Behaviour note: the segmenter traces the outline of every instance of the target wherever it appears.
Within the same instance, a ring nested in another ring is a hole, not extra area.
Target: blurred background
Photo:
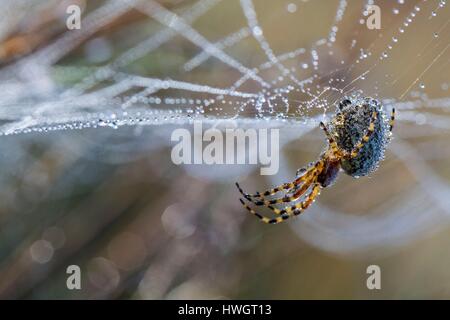
[[[450,165],[450,98],[449,5],[443,0],[414,1],[210,0],[8,1],[0,1],[0,191],[0,299],[351,299],[450,298]],[[316,159],[326,143],[317,121],[331,119],[337,98],[359,90],[362,95],[380,98],[389,113],[393,106],[399,111],[393,140],[379,169],[368,177],[355,179],[342,175],[334,186],[323,191],[317,202],[297,219],[275,226],[260,223],[240,206],[235,180],[251,193],[293,179],[297,169]],[[204,127],[280,128],[280,172],[275,176],[260,176],[258,165],[175,165],[171,160],[171,133],[178,128],[192,129],[192,119],[204,120]],[[66,267],[77,264],[81,269],[81,290],[66,289]],[[365,8],[372,3],[381,8],[381,29],[368,29]],[[367,290],[367,267],[373,264],[381,267],[381,290]],[[68,30],[67,19],[75,13],[66,9],[73,4],[80,8],[80,29]]]

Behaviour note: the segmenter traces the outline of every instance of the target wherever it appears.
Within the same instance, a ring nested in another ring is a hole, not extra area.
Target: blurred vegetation
[[[316,159],[325,144],[321,131],[315,130],[286,146],[281,156],[286,159],[285,175],[277,177],[259,177],[255,166],[236,169],[204,166],[188,167],[175,166],[170,159],[170,134],[175,126],[132,127],[91,129],[1,137],[0,174],[0,297],[8,299],[183,299],[212,298],[261,299],[349,299],[450,298],[450,255],[446,249],[450,241],[447,224],[433,226],[408,240],[393,238],[390,246],[372,246],[357,252],[334,252],[300,236],[303,219],[277,226],[267,226],[253,219],[241,207],[233,181],[239,179],[248,190],[260,190],[293,177],[297,168]],[[409,202],[404,200],[416,192],[421,193],[418,178],[396,153],[389,150],[381,168],[369,178],[356,180],[344,176],[331,188],[324,191],[316,208],[311,208],[305,215],[320,215],[323,207],[349,215],[389,214],[392,206]],[[137,10],[131,9],[94,34],[52,67],[51,78],[61,88],[69,88],[163,27]],[[327,35],[336,13],[338,1],[272,1],[254,0],[265,36],[276,52],[281,53],[300,47],[311,48],[311,44]],[[120,70],[131,74],[196,82],[225,88],[235,81],[237,73],[211,58],[193,72],[183,72],[183,64],[199,52],[198,48],[178,36],[154,51]],[[30,0],[30,13],[18,17],[17,25],[0,43],[0,65],[7,67],[50,43],[64,32],[65,1],[50,1],[46,6]],[[395,134],[417,150],[429,167],[445,182],[450,180],[449,159],[448,129],[418,128],[416,124],[400,121]],[[380,94],[397,97],[423,69],[420,63],[415,64],[415,55],[405,57],[405,53],[417,50],[417,46],[428,42],[430,34],[419,31],[425,25],[416,25],[399,43],[402,49],[391,54],[390,60],[372,75],[375,80],[389,73],[395,78],[408,73],[394,85],[381,87]],[[213,43],[247,24],[238,1],[222,0],[192,25]],[[379,36],[355,35],[362,4],[351,1],[341,24],[333,55],[320,62],[326,66],[339,64],[340,60],[355,61],[359,52],[346,56],[350,41],[356,37],[359,47],[369,47]],[[256,42],[248,40],[225,50],[247,66],[257,66],[267,60]],[[448,62],[440,72],[426,74],[427,94],[433,97],[448,97],[448,91],[437,89],[448,77]],[[448,211],[425,196],[417,199],[416,214],[427,224],[427,207],[444,218]],[[82,272],[82,290],[66,290],[66,267],[73,264],[80,265]],[[390,32],[405,16],[391,14],[393,7],[400,4],[383,2],[383,32]],[[382,290],[368,290],[366,269],[369,264],[380,265],[382,272]],[[196,1],[159,1],[169,9],[180,14]],[[104,1],[75,1],[83,5],[85,14],[103,5]],[[410,12],[418,0],[401,5],[402,12]],[[296,3],[299,10],[289,14],[285,7],[291,2]],[[374,93],[374,85],[364,81],[361,89]],[[339,234],[342,226],[336,225],[327,235]],[[448,5],[442,13],[442,22],[449,18]],[[275,71],[270,69],[264,77],[275,78]],[[353,78],[360,73],[357,65],[351,72]],[[245,84],[242,90],[253,90],[255,85]],[[305,79],[316,71],[304,70]],[[376,52],[384,48],[384,44],[372,48]],[[291,135],[290,127],[280,134]]]

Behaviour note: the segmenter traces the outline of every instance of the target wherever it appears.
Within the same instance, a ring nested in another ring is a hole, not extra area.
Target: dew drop
[[[295,13],[297,10],[297,5],[294,3],[289,3],[286,8],[289,13]]]
[[[261,36],[263,33],[261,28],[257,26],[255,26],[252,30],[252,31],[255,37],[256,36]]]

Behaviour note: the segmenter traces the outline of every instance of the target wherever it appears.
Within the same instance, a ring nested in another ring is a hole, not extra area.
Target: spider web
[[[400,129],[390,151],[416,177],[417,185],[403,198],[377,207],[372,214],[362,216],[348,215],[317,203],[310,213],[292,226],[300,237],[325,250],[344,253],[365,250],[370,247],[401,245],[430,230],[445,227],[450,218],[449,185],[430,166],[427,160],[447,159],[448,154],[422,153],[407,140],[425,138],[447,132],[450,127],[449,108],[449,49],[450,15],[448,6],[443,0],[383,3],[375,1],[333,1],[325,6],[306,1],[282,1],[274,3],[253,0],[211,0],[187,1],[172,7],[153,0],[130,0],[126,1],[100,1],[84,14],[81,30],[64,31],[57,39],[27,55],[4,65],[0,73],[0,134],[4,136],[46,132],[48,137],[53,132],[64,130],[98,130],[117,129],[124,126],[185,125],[197,120],[213,123],[230,119],[242,127],[283,127],[282,143],[286,145],[310,132],[319,121],[330,116],[338,99],[349,94],[372,96],[381,100],[387,109],[394,107],[399,111],[398,120]],[[26,7],[31,15],[46,6],[33,1],[8,2],[0,23],[0,37],[5,38],[11,33],[17,19],[26,19]],[[365,24],[365,7],[377,3],[382,9],[382,30],[369,30]],[[105,37],[100,32],[131,11],[138,12],[142,19],[136,22],[127,22],[123,31],[116,29]],[[139,63],[147,59],[159,59],[161,69],[140,70]],[[89,56],[89,46],[103,49],[108,57],[99,65],[97,55]],[[58,82],[55,75],[65,78],[72,74],[83,74],[70,84]],[[293,169],[286,163],[281,165],[280,176],[289,177]],[[118,55],[107,55],[117,38],[121,41]],[[148,34],[139,33],[128,39],[125,35],[142,27]],[[328,18],[316,26],[308,16],[322,20],[321,13]],[[85,46],[85,60],[78,61],[80,47]],[[424,150],[432,148],[431,142],[425,142],[419,147]],[[107,136],[120,135],[120,130],[108,130]],[[221,20],[234,22],[220,27]],[[274,185],[280,181],[272,177]]]

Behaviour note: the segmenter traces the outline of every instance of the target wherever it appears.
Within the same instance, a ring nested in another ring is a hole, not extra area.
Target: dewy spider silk
[[[177,165],[184,164],[205,164],[209,165],[222,164],[261,164],[260,175],[273,175],[278,173],[279,167],[279,130],[262,128],[257,130],[250,128],[246,130],[238,128],[228,128],[223,131],[214,127],[207,129],[203,132],[203,125],[201,121],[194,121],[193,130],[193,138],[190,130],[184,128],[180,128],[173,131],[171,137],[171,141],[179,141],[172,149],[171,154],[172,162]],[[207,141],[206,145],[202,144]]]

